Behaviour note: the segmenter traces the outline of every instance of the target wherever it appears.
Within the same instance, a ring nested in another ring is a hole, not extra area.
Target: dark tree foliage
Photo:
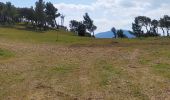
[[[85,36],[89,37],[93,36],[94,38],[94,32],[97,28],[94,24],[92,19],[89,17],[88,12],[87,14],[86,12],[84,17],[83,15],[84,19],[81,23],[81,20],[80,22],[75,20],[71,20],[70,23],[69,27],[70,25],[70,31],[75,32],[73,33],[77,33],[77,35],[81,36]],[[90,34],[93,33],[93,35]]]
[[[73,32],[77,33],[78,31],[78,29],[80,22],[79,22],[75,20],[71,20],[70,23],[69,27],[70,25],[70,31]]]
[[[151,25],[151,19],[149,17],[143,16],[139,16],[135,18],[135,22],[138,23],[139,26],[141,27],[145,27],[148,34],[150,32],[148,28],[149,27],[150,29]]]
[[[35,12],[33,8],[33,7],[29,8],[19,8],[17,9],[19,14],[18,19],[19,17],[19,22],[27,22],[27,23],[31,22],[32,25],[34,25],[35,17]]]
[[[6,4],[0,2],[0,24],[4,24],[6,21],[6,15],[5,17],[6,9],[5,11],[6,7]]]
[[[114,26],[111,30],[113,32],[114,38],[117,38],[117,34],[116,29]]]
[[[42,28],[45,29],[47,19],[45,18],[47,17],[45,11],[45,2],[42,0],[40,0],[35,3],[36,4],[35,11],[35,17],[36,21],[35,19],[36,23],[36,26],[40,28],[41,31]]]
[[[165,28],[167,32],[167,36],[170,36],[169,29],[170,31],[170,16],[166,15],[163,17],[164,23],[164,28]]]
[[[121,29],[117,31],[117,34],[118,38],[127,38],[125,34],[124,36],[123,29],[122,31]]]
[[[56,20],[55,19],[60,16],[60,13],[56,13],[58,12],[58,9],[54,7],[54,5],[52,3],[48,2],[46,4],[46,8],[45,13],[46,11],[47,20],[48,26],[49,24],[52,28],[53,27],[57,26]]]
[[[132,27],[134,34],[138,37],[139,37],[143,35],[142,26],[140,22],[138,17],[136,17],[134,23],[132,23]]]
[[[86,32],[86,26],[82,23],[80,21],[78,28],[78,35],[81,36],[85,36]]]
[[[165,35],[165,29],[164,31],[165,24],[165,20],[162,18],[160,18],[159,22],[159,26],[162,30],[163,34],[164,37]]]
[[[70,23],[70,31],[74,32],[75,33],[79,36],[87,36],[85,35],[89,36],[89,35],[86,31],[86,27],[83,22],[80,22],[75,20],[71,20]],[[90,36],[91,36],[91,35],[90,34]]]
[[[152,20],[151,25],[151,27],[150,32],[156,36],[157,34],[158,36],[158,26],[159,22],[156,20]]]
[[[0,25],[12,25],[16,23],[27,23],[25,24],[30,25],[36,29],[45,30],[48,28],[54,28],[58,27],[57,23],[56,22],[56,18],[60,16],[59,12],[58,14],[58,9],[54,7],[54,5],[52,3],[48,2],[45,4],[46,3],[42,0],[38,0],[35,4],[35,8],[32,7],[28,8],[17,8],[9,2],[5,3],[0,2]]]
[[[15,24],[15,21],[17,17],[17,9],[13,6],[15,5],[13,5],[9,2],[8,2],[5,4],[0,2],[0,24],[3,25],[11,25]]]
[[[159,33],[159,29],[160,27],[163,33],[163,36],[165,36],[165,29],[167,33],[167,37],[168,36],[170,35],[169,33],[170,27],[170,17],[167,15],[166,15],[162,18],[159,19],[161,20],[152,20],[148,17],[144,16],[140,16],[136,17],[134,23],[132,23],[132,27],[134,34],[136,34],[137,37],[144,36],[160,36]],[[144,28],[145,28],[145,30],[141,30]],[[146,33],[143,32],[146,31]]]
[[[143,31],[140,29],[143,28],[139,25],[134,23],[132,23],[132,28],[135,35],[139,37],[143,35]]]
[[[93,21],[88,14],[89,13],[85,13],[84,17],[83,15],[84,21],[83,22],[86,27],[87,30],[91,33],[93,33],[93,38],[94,36],[94,32],[97,28],[97,26],[95,26]]]

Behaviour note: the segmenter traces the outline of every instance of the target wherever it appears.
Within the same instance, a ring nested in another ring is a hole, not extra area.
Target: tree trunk
[[[148,26],[145,26],[148,34],[149,31],[148,28],[146,27]]]
[[[115,33],[114,32],[115,38],[117,38],[117,34]]]
[[[158,30],[159,32],[158,28],[156,28],[157,32],[158,35],[159,33]]]
[[[150,24],[149,26],[149,31],[150,33],[152,28]],[[154,29],[155,29],[155,28],[154,27]]]
[[[165,32],[162,26],[161,28],[163,32],[163,36],[165,36]]]
[[[57,23],[55,19],[55,25],[57,28],[58,29]]]
[[[169,29],[167,29],[167,36],[169,36]]]
[[[94,34],[94,30],[93,33],[93,37],[95,37]]]

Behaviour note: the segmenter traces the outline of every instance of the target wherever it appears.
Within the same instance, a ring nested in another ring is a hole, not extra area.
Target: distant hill
[[[113,38],[114,36],[113,32],[109,31],[105,31],[107,32],[102,32],[95,35],[96,38]],[[134,38],[136,37],[132,34],[128,32],[130,31],[124,30],[123,29],[124,34],[129,38]]]

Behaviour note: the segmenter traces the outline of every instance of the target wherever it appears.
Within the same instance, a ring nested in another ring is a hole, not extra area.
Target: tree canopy
[[[113,26],[111,30],[113,33],[115,38],[117,38],[117,34],[115,26],[114,28]]]
[[[89,33],[93,33],[92,37],[93,36],[94,38],[94,32],[97,28],[98,27],[94,25],[93,20],[89,17],[88,13],[85,13],[84,17],[83,15],[84,20],[82,21],[71,20],[70,23],[70,29],[71,31],[76,33],[80,36],[89,36]],[[90,35],[91,37],[91,34]]]
[[[11,24],[26,22],[28,24],[32,24],[30,25],[36,29],[38,29],[37,28],[41,30],[44,29],[44,30],[48,28],[56,28],[58,26],[56,22],[56,18],[60,16],[59,12],[58,14],[58,9],[54,7],[54,5],[50,2],[45,3],[43,0],[37,0],[35,4],[35,8],[32,7],[28,8],[18,8],[13,5],[9,2],[5,3],[0,2],[0,24],[3,25],[13,25]]]
[[[98,28],[94,25],[93,21],[88,14],[89,13],[84,13],[86,14],[82,17],[84,17],[84,21],[83,22],[86,27],[87,30],[91,33],[93,33],[93,38],[94,36],[94,31]]]
[[[140,37],[141,36],[157,36],[161,35],[159,33],[159,28],[162,30],[163,34],[164,37],[165,35],[165,29],[167,34],[166,36],[169,36],[170,34],[169,35],[170,25],[170,17],[167,15],[166,15],[162,18],[159,19],[161,20],[154,20],[156,19],[152,20],[151,18],[144,16],[139,16],[135,18],[134,23],[132,23],[132,27],[133,31],[136,35],[136,36]],[[145,28],[145,30],[141,30],[143,29]],[[147,32],[144,32],[145,31]]]

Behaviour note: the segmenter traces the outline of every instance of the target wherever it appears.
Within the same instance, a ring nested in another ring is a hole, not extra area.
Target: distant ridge
[[[96,38],[113,38],[114,36],[113,32],[109,31],[105,31],[107,32],[102,32],[95,35]],[[128,31],[127,30],[123,30],[124,35],[128,37],[129,38],[135,38],[135,36]]]

